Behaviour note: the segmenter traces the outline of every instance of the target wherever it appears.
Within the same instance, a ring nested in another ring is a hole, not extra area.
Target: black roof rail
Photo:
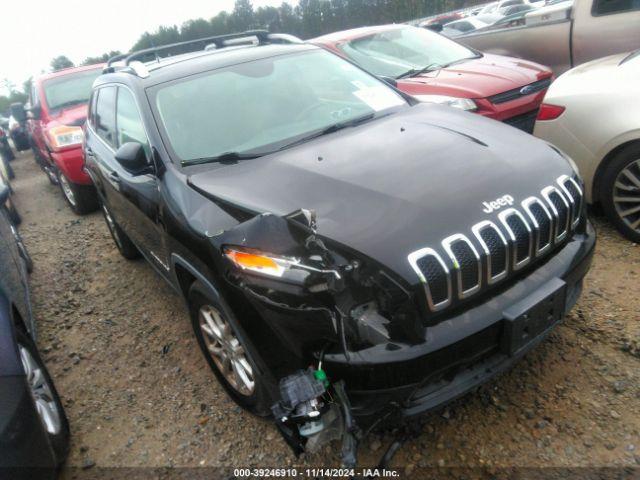
[[[251,30],[247,31],[230,34],[205,37],[188,41],[180,42],[144,49],[115,56],[109,59],[106,66],[103,70],[104,73],[111,73],[115,71],[113,63],[124,60],[124,67],[129,66],[131,62],[150,54],[155,54],[156,58],[159,58],[158,53],[176,48],[193,45],[201,45],[202,50],[208,45],[214,44],[217,48],[223,48],[227,40],[238,39],[246,37],[256,37],[259,45],[274,43],[294,43],[298,39],[292,36],[283,34],[271,34],[266,30]]]

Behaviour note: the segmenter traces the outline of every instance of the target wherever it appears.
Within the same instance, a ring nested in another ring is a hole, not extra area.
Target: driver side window
[[[147,155],[150,159],[150,147],[134,96],[128,89],[121,87],[118,90],[116,113],[117,145],[119,147],[128,142],[136,142],[142,144]]]

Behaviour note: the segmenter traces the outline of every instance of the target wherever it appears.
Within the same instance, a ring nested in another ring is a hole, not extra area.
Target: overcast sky
[[[235,0],[110,0],[106,2],[98,2],[94,0],[66,0],[62,2],[47,0],[10,0],[7,4],[3,2],[0,32],[3,46],[0,52],[0,80],[8,78],[21,90],[23,81],[32,75],[48,69],[51,59],[58,55],[67,55],[75,64],[90,56],[96,56],[112,50],[127,51],[144,31],[151,31],[162,25],[179,25],[187,20],[201,17],[208,19],[223,10],[232,11]],[[283,0],[252,0],[254,8],[267,5],[279,6]],[[298,2],[289,0],[293,4]]]

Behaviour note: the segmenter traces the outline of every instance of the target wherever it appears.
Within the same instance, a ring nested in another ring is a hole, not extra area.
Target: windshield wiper
[[[209,163],[236,163],[236,161],[254,159],[270,153],[242,153],[230,151],[231,152],[226,152],[219,155],[208,157],[204,157],[181,161],[181,166],[188,166]]]
[[[450,62],[440,66],[442,67],[440,68],[446,68],[469,60],[481,58],[483,56],[480,52],[470,57],[467,57]]]
[[[285,145],[280,147],[275,151],[280,151],[306,142],[322,136],[336,132],[343,129],[359,125],[374,118],[376,113],[370,113],[348,121],[333,124],[325,128],[303,137]]]
[[[413,68],[402,74],[396,77],[396,79],[400,79],[415,76],[420,74],[425,73],[442,68],[443,66],[437,63],[433,63],[421,68]]]
[[[181,161],[181,166],[189,166],[208,163],[235,163],[241,160],[246,160],[258,158],[267,155],[304,143],[311,140],[343,129],[356,126],[374,118],[376,116],[373,112],[357,118],[347,121],[334,124],[282,146],[274,150],[265,152],[253,153],[226,152],[216,156],[199,158]]]

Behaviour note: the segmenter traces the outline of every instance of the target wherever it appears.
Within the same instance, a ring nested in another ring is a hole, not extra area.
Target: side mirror
[[[9,186],[5,184],[1,179],[0,182],[0,208],[2,208],[8,199],[10,195],[10,190]]]
[[[395,78],[386,76],[379,76],[380,80],[381,80],[395,88],[397,88],[397,82]]]
[[[23,104],[21,103],[13,103],[10,107],[11,114],[17,122],[21,123],[27,120],[27,114]]]
[[[423,27],[437,33],[440,33],[443,29],[443,25],[439,23],[433,23]]]
[[[33,106],[27,109],[27,110],[29,118],[35,119],[39,119],[41,116],[41,107],[39,106]]]
[[[115,159],[128,171],[135,173],[140,173],[148,167],[148,160],[143,145],[137,142],[127,142],[118,149],[115,154]]]

